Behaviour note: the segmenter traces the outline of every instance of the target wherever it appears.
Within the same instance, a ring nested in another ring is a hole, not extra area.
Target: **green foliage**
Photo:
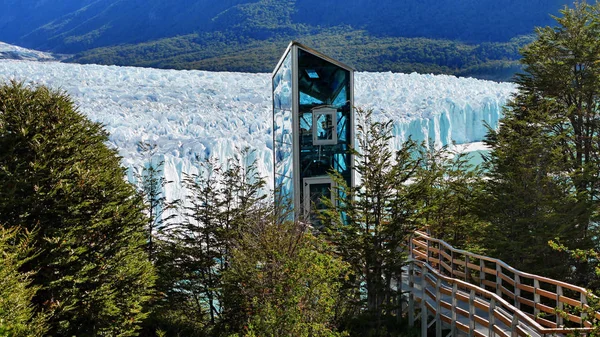
[[[392,122],[377,122],[372,120],[372,112],[357,109],[357,139],[359,151],[355,151],[355,169],[360,178],[360,184],[355,187],[347,186],[339,175],[333,175],[340,201],[334,206],[330,200],[324,199],[329,208],[323,215],[323,222],[327,239],[332,242],[337,252],[350,266],[351,276],[346,282],[346,293],[349,303],[346,313],[347,320],[364,312],[371,318],[371,324],[356,333],[364,333],[370,329],[374,330],[375,335],[383,335],[385,330],[385,322],[388,318],[398,314],[399,308],[397,286],[396,282],[401,279],[401,270],[407,257],[402,245],[415,228],[414,215],[416,208],[415,185],[407,183],[415,176],[420,163],[411,156],[417,147],[413,142],[407,142],[402,149],[394,153],[390,148]]]
[[[138,184],[138,190],[143,199],[146,209],[147,219],[146,232],[147,248],[146,250],[151,261],[156,259],[156,249],[155,244],[157,234],[166,226],[168,222],[176,216],[175,209],[177,206],[178,201],[168,201],[163,192],[164,188],[172,182],[166,180],[163,173],[163,160],[156,163],[153,161],[157,151],[157,146],[146,143],[138,144],[140,152],[145,156],[147,163],[141,170],[141,172],[135,172],[132,174],[136,177]]]
[[[18,337],[41,336],[45,335],[47,328],[46,322],[47,316],[43,313],[36,312],[31,300],[39,288],[30,286],[33,273],[23,273],[18,270],[33,256],[30,244],[32,235],[17,228],[9,229],[0,226],[0,269],[0,337]]]
[[[291,222],[277,223],[269,219],[257,219],[246,224],[233,252],[230,267],[224,274],[225,304],[235,303],[227,314],[238,318],[231,330],[241,336],[326,336],[331,337],[345,335],[335,332],[335,319],[341,284],[340,279],[345,274],[346,264],[329,253],[330,247],[321,240],[314,237],[300,224]]]
[[[21,83],[14,82],[0,86],[0,165],[0,221],[8,228],[22,227],[36,232],[31,248],[40,252],[22,267],[25,272],[36,271],[31,284],[40,288],[32,300],[38,310],[46,310],[53,313],[49,326],[49,334],[127,336],[136,334],[140,321],[147,316],[142,307],[148,301],[154,281],[154,270],[144,250],[145,240],[144,229],[147,219],[143,214],[144,206],[131,185],[124,181],[124,173],[115,150],[106,147],[107,133],[100,124],[93,123],[76,111],[73,102],[66,94],[43,87],[29,87]]]
[[[81,63],[94,63],[182,69],[197,69],[222,71],[270,72],[291,39],[297,40],[355,67],[361,71],[377,71],[412,72],[459,75],[498,80],[511,80],[520,67],[517,61],[520,57],[518,49],[531,41],[527,38],[515,39],[508,42],[488,43],[479,45],[455,41],[413,38],[375,36],[364,30],[358,30],[349,26],[340,26],[321,30],[298,27],[295,36],[274,29],[268,38],[258,39],[247,34],[230,31],[192,34],[142,43],[94,49],[77,54],[71,61]]]
[[[416,176],[414,188],[418,189],[421,196],[419,203],[417,216],[420,228],[426,228],[433,237],[443,240],[458,248],[481,253],[484,245],[481,239],[486,231],[486,223],[477,216],[477,203],[483,192],[483,178],[484,174],[479,167],[474,167],[469,163],[470,157],[464,153],[453,153],[446,147],[439,149],[427,149],[423,147],[419,150],[420,166]]]
[[[592,5],[577,2],[573,9],[566,8],[561,12],[563,16],[556,19],[559,25],[553,28],[548,27],[537,29],[537,39],[523,50],[523,63],[526,73],[518,77],[519,91],[508,105],[499,131],[490,130],[486,142],[493,148],[487,163],[490,177],[486,189],[488,196],[483,202],[486,208],[484,216],[492,224],[488,241],[493,255],[522,270],[585,284],[591,281],[591,271],[583,264],[569,263],[565,254],[561,254],[548,247],[547,242],[555,237],[572,249],[589,249],[597,239],[596,228],[600,169],[598,160],[600,132],[598,126],[600,87],[600,4]]]

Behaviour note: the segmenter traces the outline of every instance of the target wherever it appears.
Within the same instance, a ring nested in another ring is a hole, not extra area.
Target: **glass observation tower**
[[[349,186],[354,186],[353,166],[353,156],[348,152],[354,141],[353,85],[354,69],[321,53],[295,42],[291,42],[272,74],[274,175],[277,201],[294,207],[289,218],[306,221],[314,221],[315,208],[322,208],[321,198],[324,196],[333,198],[333,182],[328,174],[332,170],[339,172]]]

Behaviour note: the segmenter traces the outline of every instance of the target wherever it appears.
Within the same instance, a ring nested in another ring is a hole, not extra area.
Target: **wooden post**
[[[488,336],[490,337],[494,337],[495,335],[494,329],[495,323],[495,309],[496,303],[494,298],[493,297],[490,301],[488,313]]]
[[[511,337],[519,337],[517,328],[518,326],[518,318],[516,314],[516,312],[513,316],[511,324]]]
[[[451,331],[450,335],[452,336],[456,336],[457,334],[457,329],[456,324],[457,318],[457,314],[456,310],[457,306],[457,300],[458,302],[456,295],[458,290],[457,288],[457,284],[453,282],[452,293],[452,303],[451,312],[452,318],[451,327]]]
[[[582,305],[581,320],[582,321],[581,326],[584,327],[585,327],[585,322],[587,315],[583,310],[585,305],[587,304],[587,294],[582,292],[580,296],[580,301]]]
[[[465,282],[472,283],[470,282],[469,281],[469,269],[468,265],[470,260],[468,255],[465,255]]]
[[[502,293],[501,288],[502,284],[502,280],[501,276],[502,272],[502,268],[500,264],[496,262],[495,261],[496,267],[496,294],[501,297],[502,297]]]
[[[515,294],[514,302],[514,306],[518,309],[520,309],[520,303],[519,299],[521,295],[521,291],[519,287],[520,283],[520,275],[519,275],[515,273],[514,281],[515,279],[514,286],[514,296]]]
[[[426,239],[427,243],[426,250],[426,263],[429,264],[430,252],[430,240],[428,239]]]
[[[441,309],[441,294],[440,290],[441,286],[441,279],[438,277],[436,281],[436,292],[435,290],[436,298],[436,313],[435,317],[436,331],[436,337],[442,337],[442,323],[440,315]]]
[[[421,301],[421,336],[423,337],[427,337],[428,322],[427,321],[428,316],[427,313],[427,308],[425,304],[426,302],[426,290],[425,292],[427,282],[426,281],[427,269],[426,265],[422,265],[421,280],[422,296]]]
[[[414,262],[410,262],[412,263],[409,263],[409,271],[408,269],[409,277],[409,292],[408,311],[409,325],[410,327],[414,327],[415,320],[414,295],[415,288],[414,281]]]
[[[538,292],[539,287],[540,289],[539,281],[538,279],[534,279],[534,316],[535,316],[539,315],[540,311],[538,307],[537,306],[540,302],[540,296]]]
[[[471,288],[469,299],[469,336],[472,337],[474,336],[475,328],[475,317],[474,319],[475,313],[475,307],[474,303],[475,299],[475,291]]]
[[[564,310],[564,306],[563,302],[560,301],[560,297],[563,296],[563,290],[562,286],[558,285],[557,284],[556,295],[557,293],[556,300],[556,306],[558,310]],[[557,326],[559,327],[563,325],[564,325],[563,319],[562,315],[558,314],[556,315],[557,321]]]
[[[485,267],[485,260],[484,260],[480,258],[480,264],[479,262],[480,268],[480,287],[484,289],[485,289],[484,281],[486,277],[486,274],[484,269]]]
[[[454,251],[452,250],[450,251],[451,255],[450,268],[451,268],[450,277],[455,278],[455,272],[454,255]]]

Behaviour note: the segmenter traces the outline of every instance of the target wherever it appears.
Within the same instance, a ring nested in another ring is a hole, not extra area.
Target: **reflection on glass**
[[[316,135],[316,140],[330,140],[334,139],[333,134],[334,128],[332,114],[317,114],[315,123],[316,127],[315,129]]]
[[[273,91],[274,109],[284,109],[291,110],[292,100],[292,66],[291,53],[288,53],[282,64],[279,69],[276,73],[273,79]]]

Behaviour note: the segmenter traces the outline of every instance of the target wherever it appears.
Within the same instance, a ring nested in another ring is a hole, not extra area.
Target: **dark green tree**
[[[392,122],[379,122],[373,120],[372,111],[364,111],[357,109],[357,133],[358,149],[354,151],[355,157],[355,169],[360,182],[353,188],[348,186],[338,174],[333,176],[337,187],[338,203],[334,206],[330,200],[323,199],[330,208],[322,214],[326,237],[335,245],[337,252],[350,264],[351,276],[346,285],[347,295],[351,304],[346,313],[349,317],[356,317],[366,312],[368,319],[368,327],[361,327],[363,333],[372,327],[374,335],[382,335],[386,333],[385,321],[397,314],[399,294],[396,282],[401,279],[401,270],[406,260],[406,252],[401,248],[415,228],[416,223],[414,217],[418,201],[415,185],[408,183],[414,178],[419,167],[419,160],[414,155],[418,146],[413,142],[409,141],[404,144],[403,148],[395,153],[390,148]]]
[[[0,221],[8,228],[22,227],[36,232],[31,248],[40,252],[22,267],[25,272],[36,271],[31,284],[40,288],[33,299],[37,309],[53,312],[49,325],[49,335],[88,336],[100,335],[113,336],[136,335],[140,321],[146,317],[143,307],[152,292],[155,272],[144,249],[146,217],[142,200],[124,179],[124,172],[116,151],[107,147],[108,136],[102,125],[90,121],[75,109],[75,105],[67,94],[41,86],[33,87],[20,83],[12,82],[0,86],[0,191]]]
[[[146,206],[147,220],[146,230],[147,252],[152,261],[156,259],[156,246],[157,236],[164,227],[168,226],[169,222],[176,217],[175,211],[178,201],[176,200],[167,200],[164,191],[165,187],[173,182],[166,180],[163,170],[164,161],[155,162],[154,159],[157,154],[157,144],[138,143],[139,150],[144,157],[146,163],[140,172],[134,172],[134,176],[136,177],[138,190],[142,197]]]
[[[483,246],[481,239],[486,229],[486,224],[477,214],[477,203],[483,192],[483,178],[484,174],[479,167],[475,167],[469,163],[471,157],[466,153],[457,153],[444,146],[439,149],[423,147],[419,151],[420,164],[414,183],[422,197],[418,201],[418,212],[415,216],[418,220],[420,229],[427,229],[433,237],[444,240],[455,247],[472,251],[481,251]]]
[[[562,16],[556,18],[558,26],[537,29],[535,41],[522,50],[522,63],[526,72],[518,77],[519,90],[509,103],[498,131],[490,131],[486,141],[492,148],[488,163],[490,178],[487,189],[490,198],[485,201],[487,216],[492,225],[491,236],[488,241],[495,255],[514,265],[527,271],[585,283],[591,272],[582,265],[577,265],[574,276],[565,260],[566,256],[550,249],[546,242],[554,237],[573,249],[588,249],[597,238],[596,225],[597,221],[599,181],[600,129],[598,124],[600,91],[600,4],[590,5],[579,1],[572,7],[561,10]]]
[[[30,241],[33,234],[24,232],[18,228],[6,229],[0,225],[0,279],[0,337],[17,337],[44,336],[47,330],[45,313],[37,313],[31,301],[36,292],[39,288],[30,286],[33,273],[23,273],[18,270],[33,256]]]

